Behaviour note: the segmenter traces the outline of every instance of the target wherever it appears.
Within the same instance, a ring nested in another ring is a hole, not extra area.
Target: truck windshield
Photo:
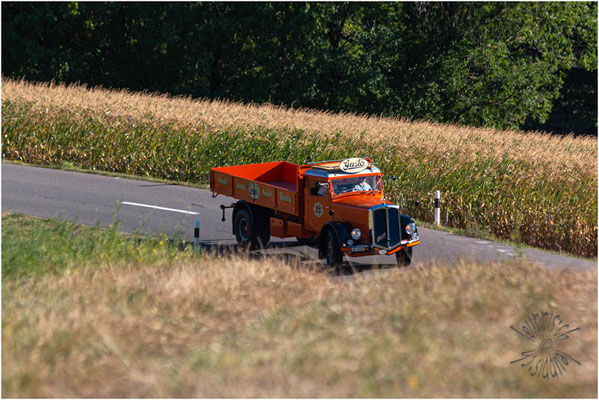
[[[331,180],[333,187],[333,192],[335,196],[346,193],[355,192],[381,191],[380,180],[380,176],[370,175],[372,176],[359,176],[348,178],[339,179],[335,179]]]

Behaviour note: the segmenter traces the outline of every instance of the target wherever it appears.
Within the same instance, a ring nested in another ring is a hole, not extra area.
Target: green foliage
[[[525,129],[529,129],[540,130],[563,134],[567,134],[571,132],[597,132],[597,120],[596,116],[597,104],[597,83],[595,71],[588,71],[582,68],[572,68],[568,72],[564,79],[564,83],[559,96],[555,101],[551,113],[545,122],[541,124],[529,118],[524,126]]]
[[[31,105],[4,101],[2,123],[3,150],[7,158],[30,163],[56,165],[68,160],[80,168],[103,170],[189,182],[201,182],[212,167],[280,160],[302,163],[318,160],[339,159],[357,155],[371,155],[387,175],[397,174],[398,181],[385,183],[390,200],[397,202],[407,214],[424,221],[433,222],[429,206],[415,207],[413,200],[424,202],[431,198],[435,189],[444,192],[444,209],[448,210],[451,227],[464,229],[474,226],[483,227],[499,238],[517,240],[529,245],[591,257],[597,255],[597,195],[596,176],[570,169],[556,175],[549,162],[541,165],[507,158],[477,158],[466,162],[460,154],[432,152],[427,147],[414,147],[407,158],[391,144],[382,148],[358,138],[352,139],[339,135],[329,138],[300,130],[293,131],[249,129],[204,130],[188,131],[165,125],[154,126],[119,118],[108,118],[104,124],[91,115],[83,120],[64,111],[50,117],[32,111]]]
[[[67,269],[79,267],[85,265],[154,263],[165,260],[171,260],[178,255],[177,249],[165,238],[149,238],[142,240],[138,238],[123,236],[117,220],[106,231],[98,228],[79,227],[69,222],[37,219],[14,214],[4,214],[2,218],[2,280],[8,280],[52,273],[59,273]]]
[[[41,81],[84,82],[93,85],[205,97],[280,104],[330,110],[380,114],[502,128],[554,129],[558,132],[596,133],[597,126],[596,103],[579,100],[589,94],[596,98],[597,74],[597,4],[589,2],[563,3],[155,3],[8,3],[2,3],[2,68],[4,75]],[[564,79],[574,71],[587,71],[576,79]]]

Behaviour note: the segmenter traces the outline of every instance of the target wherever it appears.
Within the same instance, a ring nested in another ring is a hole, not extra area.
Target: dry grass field
[[[593,258],[597,256],[597,139],[553,136],[538,132],[503,131],[378,117],[290,109],[268,105],[248,105],[219,101],[204,101],[150,94],[48,84],[38,84],[2,79],[2,128],[3,154],[7,159],[39,164],[59,165],[67,161],[81,168],[114,171],[197,183],[214,166],[283,160],[302,163],[313,160],[372,155],[385,174],[396,174],[399,180],[386,182],[387,195],[402,207],[407,214],[424,221],[432,222],[432,192],[442,190],[442,207],[449,226],[468,230],[472,234],[490,235],[535,246]],[[416,207],[413,200],[418,200],[424,205]]]
[[[596,272],[548,271],[526,264],[435,266],[419,269],[390,269],[349,280],[333,279],[325,274],[298,269],[275,260],[203,259],[169,264],[87,267],[34,280],[4,282],[2,312],[2,396],[12,397],[597,397],[597,343]],[[582,327],[560,348],[582,364],[569,366],[562,377],[550,380],[530,376],[524,368],[509,363],[533,346],[509,328],[522,323],[529,313],[543,311],[558,313],[573,327]]]
[[[66,223],[7,214],[2,219],[2,397],[28,397],[597,397],[597,270],[548,270],[517,260],[508,263],[479,265],[464,261],[454,266],[432,265],[421,268],[394,268],[342,277],[275,258],[259,259],[214,257],[177,251],[166,241],[151,239],[136,241],[118,234],[118,226],[105,231]],[[559,313],[564,323],[581,328],[556,346],[581,363],[569,365],[561,377],[548,380],[531,376],[523,367],[509,363],[522,357],[521,353],[537,346],[514,332],[531,313]]]

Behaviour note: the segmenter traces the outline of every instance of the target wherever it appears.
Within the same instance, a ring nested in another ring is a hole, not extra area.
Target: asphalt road
[[[230,205],[235,199],[222,196],[212,198],[210,191],[182,186],[130,179],[2,163],[1,205],[2,211],[17,212],[39,217],[66,219],[85,225],[99,224],[103,227],[109,227],[116,215],[121,222],[122,230],[129,233],[137,232],[147,235],[156,235],[163,233],[176,240],[192,241],[195,220],[200,219],[200,237],[203,245],[223,248],[234,248],[235,242],[231,226],[231,210],[226,210],[226,221],[222,222],[221,204]],[[522,257],[547,267],[594,268],[598,265],[594,262],[525,248],[516,249],[509,245],[452,234],[420,227],[421,244],[414,248],[413,265],[425,265],[438,260],[453,263],[460,259],[475,260],[480,262],[499,261],[518,257]],[[268,249],[260,251],[266,254],[281,254],[308,262],[315,262],[317,251],[307,246],[301,246],[293,239],[282,240],[273,237]],[[365,267],[382,264],[394,264],[395,258],[391,256],[375,256],[371,257],[351,258],[351,262]]]

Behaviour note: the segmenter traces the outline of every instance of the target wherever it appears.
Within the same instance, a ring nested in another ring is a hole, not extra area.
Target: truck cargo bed
[[[294,215],[299,215],[299,192],[298,165],[287,162],[273,162],[265,163],[213,168],[210,173],[210,185],[212,192],[228,196],[251,203]]]

